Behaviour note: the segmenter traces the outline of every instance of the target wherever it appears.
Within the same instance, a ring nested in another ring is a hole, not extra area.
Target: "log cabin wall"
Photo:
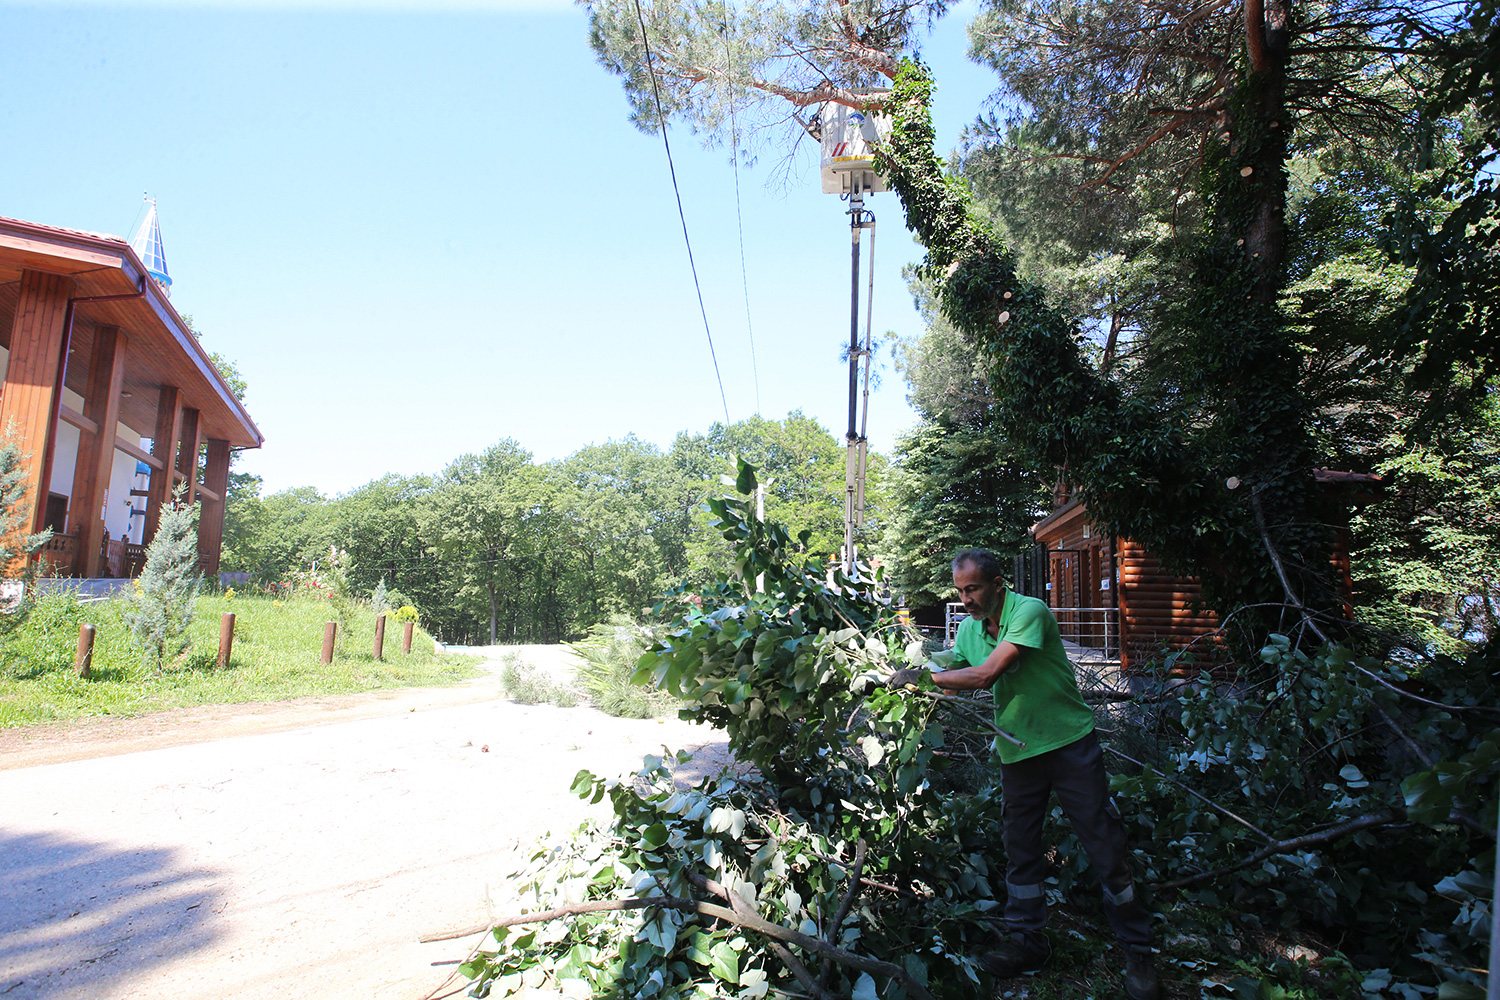
[[[1119,539],[1117,543],[1117,560],[1119,568],[1118,593],[1120,616],[1122,668],[1144,667],[1153,660],[1159,660],[1164,650],[1179,651],[1192,644],[1196,663],[1217,663],[1224,658],[1224,646],[1216,631],[1220,624],[1213,610],[1200,607],[1201,587],[1196,578],[1175,576],[1164,571],[1158,559],[1133,540]]]

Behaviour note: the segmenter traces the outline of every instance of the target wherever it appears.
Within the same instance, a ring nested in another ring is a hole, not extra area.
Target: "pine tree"
[[[20,449],[7,434],[0,446],[0,569],[18,559],[28,557],[38,551],[52,535],[50,530],[31,534],[23,529],[29,524],[32,509],[27,497],[28,487]]]
[[[154,661],[159,671],[167,659],[181,653],[189,644],[186,632],[194,611],[194,604],[201,586],[201,576],[197,573],[198,559],[196,524],[198,508],[183,502],[183,494],[180,488],[174,495],[172,504],[163,510],[157,532],[147,550],[145,563],[129,607],[123,616],[147,662]]]
[[[378,615],[389,610],[390,606],[387,594],[387,590],[384,577],[381,577],[372,595],[371,603],[373,611]]]
[[[28,487],[20,449],[14,442],[9,430],[0,444],[0,571],[24,559],[23,596],[13,604],[11,599],[0,599],[0,607],[13,613],[0,615],[0,637],[10,634],[24,621],[29,610],[34,591],[30,584],[36,573],[36,565],[30,558],[51,538],[50,528],[35,534],[25,530],[30,525],[32,508],[28,500]]]

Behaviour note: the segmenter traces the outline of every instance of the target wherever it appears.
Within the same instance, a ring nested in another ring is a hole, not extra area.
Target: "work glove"
[[[928,673],[926,670],[918,668],[903,668],[892,673],[885,683],[890,690],[897,691],[903,690],[907,685],[917,685],[922,677]]]

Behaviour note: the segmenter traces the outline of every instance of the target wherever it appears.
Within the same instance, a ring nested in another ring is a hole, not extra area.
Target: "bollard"
[[[85,623],[80,625],[79,637],[76,650],[74,668],[78,677],[86,679],[90,676],[93,649],[96,632],[96,626]]]
[[[330,621],[325,624],[321,662],[326,665],[332,663],[336,636],[337,622]]]
[[[383,612],[376,617],[373,650],[373,658],[377,661],[383,661],[383,648],[386,620],[386,615]]]
[[[404,625],[402,645],[402,650],[403,654],[410,654],[413,638],[414,626],[414,622],[406,622]]]
[[[217,664],[220,669],[228,666],[231,659],[236,613],[222,613]]]

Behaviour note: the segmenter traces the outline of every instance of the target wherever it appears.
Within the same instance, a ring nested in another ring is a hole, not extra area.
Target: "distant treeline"
[[[843,543],[844,445],[816,421],[795,411],[780,421],[756,417],[698,434],[683,432],[666,451],[632,436],[581,449],[564,459],[540,463],[515,440],[504,439],[481,453],[461,456],[433,477],[388,475],[333,498],[307,486],[262,496],[257,477],[236,474],[231,490],[222,569],[250,573],[257,586],[274,586],[329,556],[332,546],[347,553],[349,582],[356,594],[370,594],[383,578],[394,600],[414,603],[433,634],[449,642],[554,642],[573,639],[616,612],[641,618],[667,588],[685,580],[699,582],[728,568],[728,547],[709,525],[704,498],[727,489],[721,481],[739,454],[763,468],[767,514],[796,532],[810,530],[809,553],[831,560]],[[878,533],[885,513],[886,459],[872,454],[867,495],[869,534]]]

